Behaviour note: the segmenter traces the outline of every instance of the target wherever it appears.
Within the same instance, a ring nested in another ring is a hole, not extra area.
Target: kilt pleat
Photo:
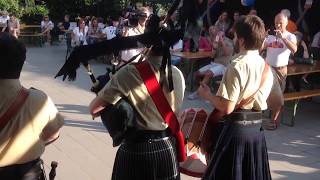
[[[174,138],[170,138],[162,140],[139,143],[125,143],[120,146],[117,152],[114,164],[112,176],[112,180],[180,180],[180,175],[178,169],[178,162],[176,156],[175,142]]]
[[[220,137],[216,145],[206,172],[202,179],[205,180],[271,180],[268,158],[267,148],[264,133],[262,128],[260,124],[245,126],[232,123],[226,123],[221,132]]]

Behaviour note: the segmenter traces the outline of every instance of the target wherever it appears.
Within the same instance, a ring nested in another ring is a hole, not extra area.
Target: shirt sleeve
[[[219,88],[216,95],[224,98],[233,102],[237,103],[240,95],[240,78],[239,74],[236,70],[235,68],[230,65],[229,65],[224,75]]]
[[[288,38],[290,41],[296,44],[297,44],[297,39],[295,35],[291,34],[290,35]]]
[[[64,123],[64,119],[63,117],[58,111],[55,105],[51,99],[50,97],[47,97],[46,105],[47,107],[47,115],[48,119],[47,123],[42,131],[42,133],[47,134],[51,134],[51,135],[55,133],[62,127]]]

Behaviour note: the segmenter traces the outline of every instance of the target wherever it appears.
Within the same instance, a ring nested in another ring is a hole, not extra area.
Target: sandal
[[[270,120],[272,119],[268,120],[268,121],[264,123],[264,128],[263,126],[264,129],[272,131],[277,129],[278,128],[278,124],[276,120]]]

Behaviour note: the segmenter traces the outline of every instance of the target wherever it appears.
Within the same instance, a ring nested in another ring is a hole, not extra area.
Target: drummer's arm
[[[204,83],[201,83],[198,90],[199,95],[208,100],[213,106],[214,107],[218,110],[224,114],[228,114],[232,113],[235,107],[236,103],[232,101],[231,101],[219,96],[216,96],[212,95],[210,88]]]
[[[101,98],[101,97],[98,96],[94,98],[91,102],[89,106],[89,110],[91,115],[92,115],[93,118],[99,116],[99,112],[103,109],[108,105],[110,104],[108,103]]]

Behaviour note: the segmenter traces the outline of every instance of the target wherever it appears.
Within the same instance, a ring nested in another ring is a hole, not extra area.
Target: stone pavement
[[[34,87],[45,91],[53,100],[62,114],[65,116],[65,125],[61,132],[60,138],[54,143],[48,146],[42,158],[44,159],[46,168],[49,174],[50,161],[58,161],[57,175],[56,180],[67,180],[71,179],[80,180],[97,180],[110,179],[112,171],[113,162],[117,148],[113,148],[109,137],[99,118],[92,120],[87,107],[89,103],[95,96],[93,93],[89,92],[91,86],[89,78],[83,67],[79,68],[78,73],[77,80],[73,82],[63,81],[53,78],[64,62],[66,50],[65,45],[37,48],[39,47],[29,47],[26,62],[22,74],[21,80],[23,85],[27,87]],[[320,180],[320,139],[319,98],[316,101],[303,101],[300,105],[295,127],[281,126],[275,131],[266,131],[266,137],[268,145],[270,164],[273,179],[278,180],[283,180],[287,179],[294,180]],[[191,107],[204,107],[210,111],[210,105],[202,101],[191,101],[185,100],[182,108]],[[92,68],[96,75],[103,73],[105,68],[103,64],[92,61]],[[182,180],[192,180],[197,179],[182,175]]]

